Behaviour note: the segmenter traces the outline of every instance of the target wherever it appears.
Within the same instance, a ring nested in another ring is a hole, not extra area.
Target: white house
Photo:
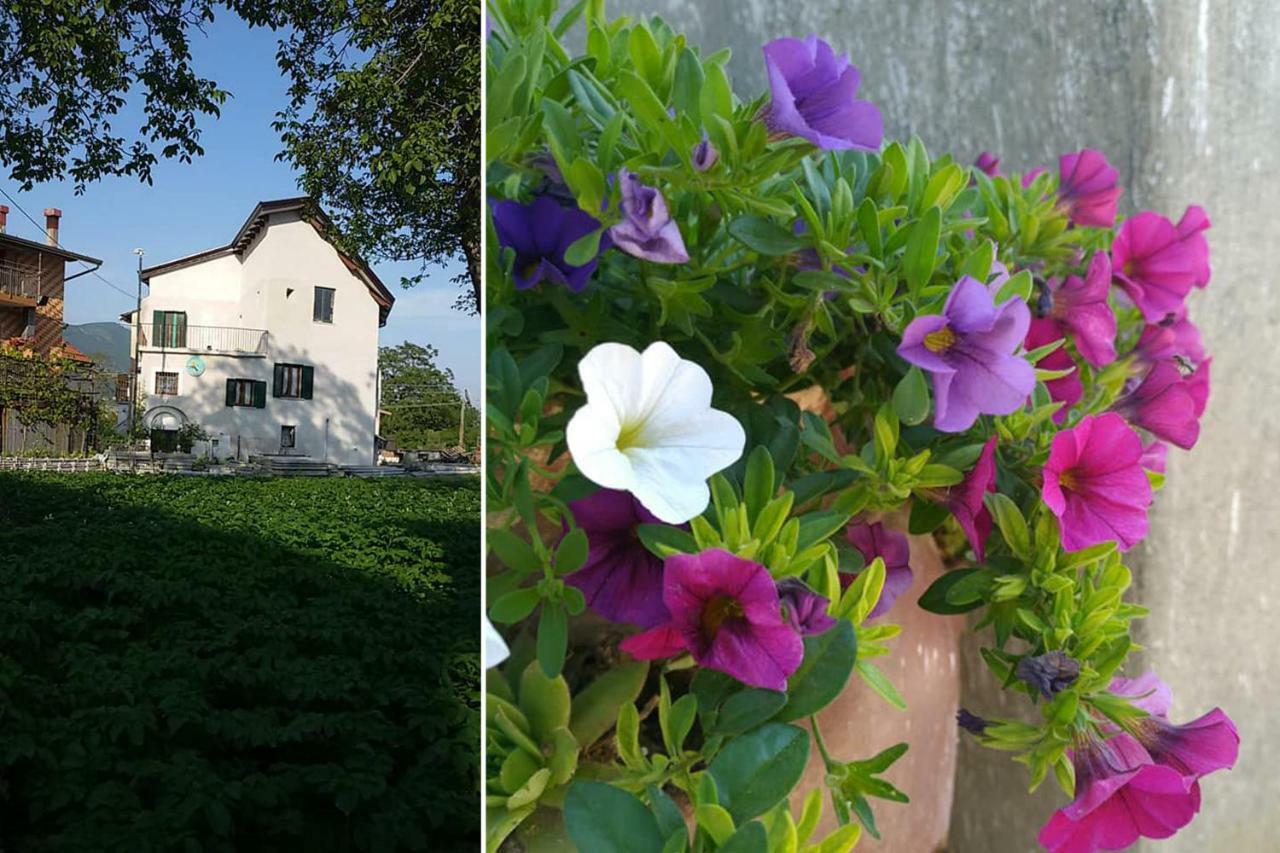
[[[153,443],[173,442],[183,424],[197,424],[210,436],[207,451],[219,458],[274,454],[295,455],[342,465],[368,465],[374,463],[379,393],[378,336],[395,299],[364,261],[339,251],[327,236],[333,232],[329,220],[309,198],[260,202],[229,244],[142,270],[150,289],[141,304],[138,382],[144,425],[153,431]],[[139,327],[130,313],[127,318],[137,336]]]

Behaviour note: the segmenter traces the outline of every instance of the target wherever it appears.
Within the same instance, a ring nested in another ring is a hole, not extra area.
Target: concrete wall
[[[1058,153],[1087,145],[1103,149],[1122,173],[1125,209],[1154,208],[1176,218],[1188,203],[1201,202],[1212,216],[1213,283],[1191,303],[1213,356],[1214,390],[1196,451],[1171,454],[1169,485],[1156,502],[1152,534],[1132,559],[1139,580],[1136,595],[1154,611],[1143,632],[1148,661],[1175,687],[1175,717],[1189,718],[1221,704],[1243,732],[1242,760],[1234,772],[1205,780],[1202,814],[1176,838],[1149,849],[1243,853],[1275,849],[1280,833],[1280,774],[1280,733],[1273,718],[1280,703],[1280,687],[1269,667],[1277,662],[1280,573],[1275,566],[1280,539],[1280,385],[1280,295],[1273,256],[1280,205],[1280,11],[1263,0],[1022,2],[913,0],[698,0],[629,0],[611,3],[612,13],[660,13],[709,50],[731,46],[737,90],[753,96],[765,85],[759,46],[772,37],[816,32],[850,53],[862,72],[863,94],[881,105],[891,135],[920,134],[932,152],[952,151],[965,162],[984,149],[999,152],[1012,170],[1053,163]],[[964,744],[949,849],[961,853],[1035,850],[1034,832],[1055,801],[1050,791],[1028,799],[1022,774],[1003,757]],[[998,713],[971,642],[965,701]]]
[[[281,426],[296,426],[296,447],[289,452],[339,464],[370,465],[374,459],[379,309],[365,284],[348,270],[335,249],[295,213],[272,214],[269,223],[240,256],[230,255],[153,277],[142,309],[144,337],[149,335],[154,310],[186,311],[188,326],[225,326],[268,331],[265,351],[259,355],[200,352],[206,368],[199,378],[189,374],[185,365],[194,351],[142,348],[141,377],[148,412],[146,423],[175,409],[182,414],[175,419],[198,423],[218,439],[217,456],[280,452]],[[313,398],[307,401],[272,397],[273,368],[276,363],[311,365],[315,370]],[[225,388],[229,377],[267,382],[266,408],[226,407]],[[314,287],[335,288],[333,323],[313,321]],[[157,371],[179,372],[179,395],[154,395]]]

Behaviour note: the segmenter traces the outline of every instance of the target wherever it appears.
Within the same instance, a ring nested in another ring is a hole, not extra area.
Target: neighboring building
[[[298,455],[338,464],[365,465],[374,464],[378,382],[378,335],[395,299],[365,262],[339,251],[331,242],[332,224],[308,198],[260,202],[230,244],[142,270],[150,291],[143,301],[138,373],[144,423],[160,446],[171,444],[183,424],[198,424],[211,438],[207,451],[219,458],[272,454]],[[124,317],[136,331],[131,313]]]

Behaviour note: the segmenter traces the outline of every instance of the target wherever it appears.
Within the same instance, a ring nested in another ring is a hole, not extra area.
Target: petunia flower
[[[1071,222],[1077,225],[1110,228],[1114,224],[1118,201],[1122,191],[1118,185],[1118,171],[1110,165],[1103,154],[1095,149],[1085,149],[1059,157],[1059,199]]]
[[[997,307],[993,299],[997,281],[989,288],[968,275],[956,282],[940,314],[918,316],[906,327],[898,352],[901,357],[931,374],[935,401],[934,427],[943,432],[961,432],[970,428],[980,414],[1009,414],[1022,407],[1035,385],[1035,369],[1023,358],[1012,354],[1023,344],[1031,317],[1025,301],[1013,296]]]
[[[1105,739],[1090,736],[1071,751],[1076,780],[1074,801],[1054,814],[1038,834],[1038,841],[1051,853],[1091,853],[1096,850],[1123,850],[1141,838],[1168,838],[1189,823],[1200,808],[1200,791],[1197,783],[1186,779],[1174,769],[1157,764],[1134,738],[1124,733]]]
[[[986,493],[996,491],[996,476],[995,453],[997,438],[994,434],[986,442],[973,468],[960,483],[948,489],[946,502],[949,510],[965,534],[979,563],[985,560],[985,543],[991,532],[993,520],[983,498]]]
[[[793,629],[804,637],[823,633],[836,625],[837,621],[827,613],[829,600],[813,590],[799,578],[793,576],[777,581],[777,591],[784,618]]]
[[[1152,363],[1175,358],[1184,359],[1194,367],[1205,360],[1206,354],[1198,328],[1187,318],[1185,305],[1158,324],[1145,326],[1133,353],[1141,361]]]
[[[1195,781],[1214,771],[1232,768],[1237,760],[1240,740],[1238,730],[1231,718],[1218,707],[1191,722],[1179,725],[1172,724],[1167,718],[1172,700],[1171,690],[1153,672],[1149,671],[1137,679],[1114,678],[1109,686],[1110,692],[1129,698],[1150,715],[1135,721],[1131,733],[1157,764],[1171,767],[1189,781]]]
[[[585,532],[588,542],[588,559],[582,567],[564,579],[582,591],[589,606],[603,617],[615,622],[628,622],[647,628],[663,623],[668,617],[662,599],[662,560],[647,549],[637,536],[636,529],[639,524],[656,523],[660,520],[651,513],[629,492],[611,489],[602,489],[569,504],[575,523]]]
[[[509,656],[509,650],[501,635],[486,616],[482,616],[483,626],[483,663],[485,668],[490,668],[498,665]]]
[[[773,578],[764,566],[716,548],[696,554],[669,555],[664,564],[663,600],[670,614],[670,622],[628,638],[621,643],[621,648],[641,660],[669,657],[687,651],[700,666],[728,674],[744,684],[779,691],[785,690],[788,677],[798,669],[804,654],[801,636],[783,617],[781,604]]]
[[[1068,551],[1077,551],[1094,544],[1115,540],[1122,551],[1129,549],[1146,535],[1148,527],[1148,508],[1152,501],[1152,489],[1141,464],[1142,442],[1119,414],[1109,412],[1085,417],[1073,428],[1060,432],[1053,437],[1049,457],[1043,469],[1042,497],[1060,522],[1063,547]]]
[[[883,120],[879,109],[872,103],[855,99],[860,79],[859,72],[844,55],[837,55],[828,43],[811,34],[807,39],[783,38],[769,42],[763,48],[771,95],[765,118],[770,130],[803,138],[826,151],[851,149],[878,151],[883,136]]]
[[[671,217],[664,198],[658,189],[643,184],[637,175],[621,168],[619,175],[623,220],[610,228],[609,234],[615,246],[630,255],[657,263],[668,264],[687,263],[689,257],[678,226]]]
[[[1149,323],[1157,323],[1181,308],[1187,294],[1193,286],[1203,287],[1209,279],[1210,272],[1207,242],[1202,232],[1209,224],[1202,208],[1190,207],[1177,226],[1161,215],[1150,211],[1141,212],[1123,223],[1112,244],[1112,266],[1115,277]]]
[[[1073,370],[1069,375],[1044,381],[1052,401],[1065,403],[1063,407],[1054,413],[1053,420],[1059,424],[1065,422],[1069,409],[1083,397],[1083,384],[1076,364],[1063,346],[1040,359],[1036,366],[1046,370]],[[1032,318],[1024,344],[1028,350],[1033,350],[1063,338],[1061,327],[1051,319]]]
[[[1168,449],[1168,445],[1158,440],[1155,440],[1144,446],[1140,464],[1145,470],[1162,474],[1166,472]]]
[[[565,261],[565,252],[574,242],[601,227],[598,221],[578,208],[563,206],[550,196],[541,196],[528,205],[506,200],[494,202],[492,206],[494,226],[501,247],[513,249],[516,253],[513,275],[517,289],[530,289],[543,280],[565,286],[576,293],[585,288],[597,265],[597,259],[593,258],[581,266],[574,266]],[[607,247],[607,239],[602,239],[602,249]]]
[[[705,172],[713,168],[719,159],[719,153],[704,133],[702,139],[694,146],[691,156],[692,165],[696,171]]]
[[[709,502],[708,477],[733,463],[742,455],[746,435],[740,423],[727,413],[711,408],[712,384],[706,372],[696,363],[682,359],[667,343],[655,342],[642,353],[622,343],[605,343],[596,346],[581,359],[578,369],[587,401],[570,419],[566,432],[567,446],[581,474],[604,488],[628,490],[657,518],[669,524],[682,524],[702,512]]]
[[[1132,392],[1121,398],[1114,404],[1113,409],[1121,414],[1133,425],[1146,430],[1155,436],[1185,449],[1195,446],[1199,433],[1199,415],[1203,410],[1203,405],[1197,406],[1197,395],[1193,393],[1190,378],[1184,378],[1176,362],[1164,361],[1155,365]]]
[[[1205,409],[1210,391],[1210,375],[1212,359],[1210,358],[1201,363],[1192,373],[1184,378],[1184,384],[1190,393],[1195,407],[1195,414],[1197,418],[1201,416]]]
[[[991,177],[1000,175],[999,167],[1001,159],[989,151],[984,151],[979,154],[974,163],[974,167]]]
[[[1110,260],[1105,253],[1098,252],[1093,255],[1084,278],[1072,275],[1060,280],[1052,279],[1046,286],[1050,299],[1049,316],[1071,337],[1082,357],[1094,367],[1103,367],[1114,361],[1117,356],[1115,345],[1117,326],[1116,317],[1108,301],[1111,278]]]
[[[910,588],[913,578],[913,572],[909,564],[910,556],[909,542],[906,536],[900,532],[888,530],[879,522],[868,523],[862,522],[848,525],[845,538],[862,556],[867,566],[878,557],[883,559],[885,566],[885,578],[880,597],[867,618],[875,618],[888,612],[896,600]],[[860,573],[841,572],[840,577],[842,588],[847,588]]]

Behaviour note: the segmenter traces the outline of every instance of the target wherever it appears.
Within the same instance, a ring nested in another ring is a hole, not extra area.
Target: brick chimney
[[[7,218],[10,208],[6,205],[0,204],[0,234],[6,233],[7,229]]]
[[[58,243],[60,219],[62,215],[62,210],[54,208],[47,208],[44,212],[46,219],[46,241],[48,245],[56,246]]]

